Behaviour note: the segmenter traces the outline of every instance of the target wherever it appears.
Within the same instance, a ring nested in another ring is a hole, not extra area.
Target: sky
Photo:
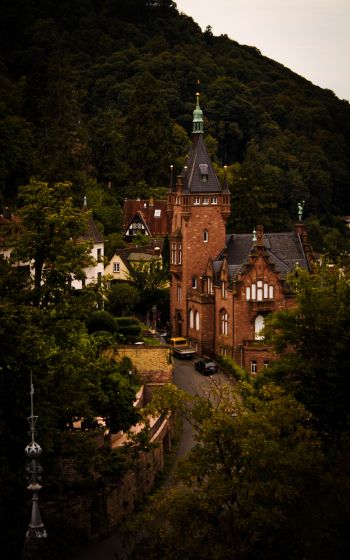
[[[178,10],[192,17],[203,30],[210,24],[214,35],[226,34],[239,43],[256,47],[266,56],[282,64],[320,87],[332,90],[338,98],[350,101],[350,0],[175,0]]]

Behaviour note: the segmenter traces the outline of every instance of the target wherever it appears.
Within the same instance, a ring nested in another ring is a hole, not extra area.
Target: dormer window
[[[208,164],[199,164],[200,173],[202,182],[208,182]]]
[[[155,209],[154,213],[154,217],[161,217],[161,209]]]

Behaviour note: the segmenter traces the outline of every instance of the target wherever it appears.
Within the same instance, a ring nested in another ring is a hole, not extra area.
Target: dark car
[[[205,375],[210,375],[217,372],[218,370],[218,366],[215,362],[208,358],[203,358],[195,362],[195,369]]]

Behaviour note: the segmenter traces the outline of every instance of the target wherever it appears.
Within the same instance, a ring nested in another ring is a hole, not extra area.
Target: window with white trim
[[[211,204],[216,205],[217,203],[217,198],[216,196],[212,196],[211,199]]]
[[[227,285],[226,281],[222,281],[221,286],[221,292],[222,298],[226,299],[227,297]]]
[[[271,285],[269,287],[269,299],[274,299],[274,287],[275,286]]]
[[[206,230],[204,230],[203,233],[203,240],[205,243],[208,242],[209,238],[209,232]]]
[[[248,286],[246,288],[246,299],[248,302],[251,298],[251,288],[252,287]]]
[[[246,301],[252,300],[255,301],[262,301],[267,299],[274,300],[274,286],[262,281],[263,280],[258,280],[257,283],[252,283],[251,286],[246,286]]]
[[[257,283],[257,301],[263,301],[263,282],[260,280],[258,280]]]
[[[195,328],[198,332],[200,329],[200,316],[198,311],[195,311]]]
[[[209,198],[206,196],[204,196],[203,199],[203,205],[208,205],[209,203]]]
[[[189,326],[192,330],[194,326],[194,316],[193,309],[190,309],[189,312]]]
[[[179,265],[182,264],[182,246],[183,245],[179,244],[178,249],[178,263]]]
[[[224,309],[223,308],[220,312],[220,334],[224,335],[228,335],[229,325],[229,317],[227,311]]]
[[[257,364],[256,360],[252,360],[250,364],[250,370],[251,374],[256,374],[257,372]]]
[[[263,340],[264,338],[262,331],[264,329],[265,323],[264,318],[262,315],[258,315],[255,320],[254,328],[255,332],[255,340]]]
[[[194,199],[194,205],[200,205],[201,200],[200,197],[196,196]]]
[[[197,279],[196,275],[195,277],[194,275],[192,278],[192,287],[193,289],[197,289],[197,283],[198,285]]]
[[[172,243],[171,246],[171,264],[175,264],[177,263],[176,258],[176,243]]]
[[[119,262],[115,262],[114,264],[113,262],[113,272],[115,273],[119,273],[120,271],[120,264]]]
[[[178,285],[177,288],[177,302],[181,302],[182,296],[182,290],[180,285]]]

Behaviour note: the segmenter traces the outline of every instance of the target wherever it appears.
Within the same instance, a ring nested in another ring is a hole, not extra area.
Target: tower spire
[[[28,474],[27,478],[29,482],[27,489],[32,492],[32,506],[31,517],[28,530],[26,534],[23,555],[23,560],[28,560],[32,558],[39,559],[45,557],[44,551],[46,543],[47,535],[44,525],[42,521],[39,506],[38,492],[42,487],[40,483],[41,479],[42,468],[37,459],[40,455],[42,450],[39,444],[35,442],[35,436],[36,432],[35,428],[38,417],[34,415],[34,406],[33,402],[34,388],[31,375],[30,385],[31,407],[31,414],[28,418],[30,428],[29,435],[32,437],[30,443],[26,446],[25,451],[29,461],[26,468]]]
[[[200,107],[199,103],[199,99],[200,95],[197,91],[196,96],[196,106],[193,112],[193,133],[196,134],[203,134],[204,130],[203,125],[204,125],[203,116],[203,112]]]

